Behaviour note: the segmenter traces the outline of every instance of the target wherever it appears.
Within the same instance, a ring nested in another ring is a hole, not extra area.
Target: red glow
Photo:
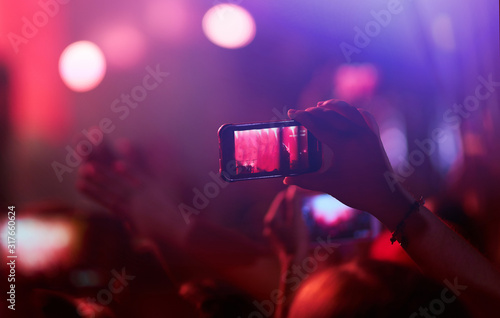
[[[389,231],[385,231],[380,234],[373,244],[370,253],[370,257],[376,260],[387,261],[406,264],[414,266],[415,264],[404,250],[399,244],[391,244],[390,239],[392,235]]]
[[[55,19],[51,19],[49,23],[40,30],[36,36],[20,46],[18,55],[14,51],[8,40],[4,41],[7,45],[5,53],[16,54],[5,61],[9,67],[10,93],[10,119],[14,135],[17,141],[15,148],[20,151],[29,165],[33,166],[33,159],[43,154],[41,145],[45,144],[54,147],[61,147],[60,143],[66,141],[69,133],[72,129],[73,119],[70,104],[68,91],[61,83],[60,77],[57,71],[59,56],[67,38],[69,30],[65,14],[61,14]],[[26,2],[21,5],[17,2],[5,3],[2,12],[2,23],[7,33],[21,31],[20,17],[25,16],[31,18],[33,13],[40,9],[39,3],[35,2]],[[41,162],[39,157],[35,162]],[[37,183],[30,179],[32,184]],[[23,179],[19,175],[17,179]]]

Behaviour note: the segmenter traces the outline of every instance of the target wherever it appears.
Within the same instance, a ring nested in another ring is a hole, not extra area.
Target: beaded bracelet
[[[421,196],[420,199],[411,204],[409,209],[405,216],[404,217],[397,226],[390,239],[392,245],[394,242],[398,241],[403,248],[406,248],[408,245],[408,239],[403,235],[403,231],[405,224],[406,221],[411,214],[416,211],[422,206],[425,204],[425,200]]]

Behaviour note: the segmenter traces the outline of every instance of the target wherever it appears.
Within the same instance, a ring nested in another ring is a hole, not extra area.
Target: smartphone
[[[290,176],[313,172],[320,169],[322,161],[321,143],[303,126],[294,120],[276,122],[239,124],[223,124],[218,131],[219,147],[220,159],[219,157],[220,174],[223,179],[230,182],[244,180],[249,180],[265,178]]]
[[[369,240],[375,238],[379,233],[381,229],[381,223],[369,213],[363,211],[357,210],[345,205],[333,197],[327,194],[308,191],[304,191],[299,197],[298,204],[310,234],[312,246],[320,240],[338,243],[357,240]]]

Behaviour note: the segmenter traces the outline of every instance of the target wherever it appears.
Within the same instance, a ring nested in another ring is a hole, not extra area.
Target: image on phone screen
[[[308,169],[307,134],[306,128],[297,126],[291,126],[289,127],[282,127],[234,131],[234,143],[236,167],[236,174],[249,174],[265,172],[275,172],[279,171],[283,172]]]
[[[294,121],[242,124],[225,124],[219,129],[220,169],[222,178],[228,181],[246,180],[294,175],[316,171],[320,168],[322,155],[321,146],[317,139],[303,126]]]

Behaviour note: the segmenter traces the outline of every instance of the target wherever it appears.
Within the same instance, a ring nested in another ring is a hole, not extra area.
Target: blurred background
[[[106,127],[105,138],[110,142],[127,139],[144,150],[149,164],[161,182],[174,188],[175,205],[182,203],[192,206],[196,190],[202,191],[218,170],[218,149],[217,130],[222,124],[286,119],[286,110],[313,107],[319,101],[335,98],[345,100],[374,114],[380,125],[382,139],[397,175],[412,192],[428,197],[443,195],[458,187],[463,192],[453,192],[460,202],[474,211],[479,210],[482,195],[461,189],[498,174],[500,157],[499,68],[499,1],[416,1],[246,0],[210,1],[182,0],[109,1],[42,0],[19,3],[1,0],[0,5],[0,199],[2,212],[11,204],[18,209],[18,252],[35,257],[34,263],[25,262],[18,270],[27,277],[43,271],[43,288],[49,288],[50,281],[64,291],[91,288],[93,273],[75,268],[91,268],[81,263],[88,246],[103,248],[111,245],[98,229],[105,215],[98,206],[79,193],[75,186],[79,162],[72,155],[77,137],[94,126]],[[262,242],[262,219],[273,197],[284,188],[281,179],[233,183],[222,189],[197,216],[226,228],[235,229],[255,242]],[[119,259],[129,252],[124,244],[122,249],[97,259],[106,274],[125,263]],[[53,207],[70,206],[76,211],[96,211],[90,215]],[[117,224],[111,239],[118,240],[123,230]],[[97,243],[90,243],[89,233],[97,234]],[[433,138],[437,130],[447,138]]]

